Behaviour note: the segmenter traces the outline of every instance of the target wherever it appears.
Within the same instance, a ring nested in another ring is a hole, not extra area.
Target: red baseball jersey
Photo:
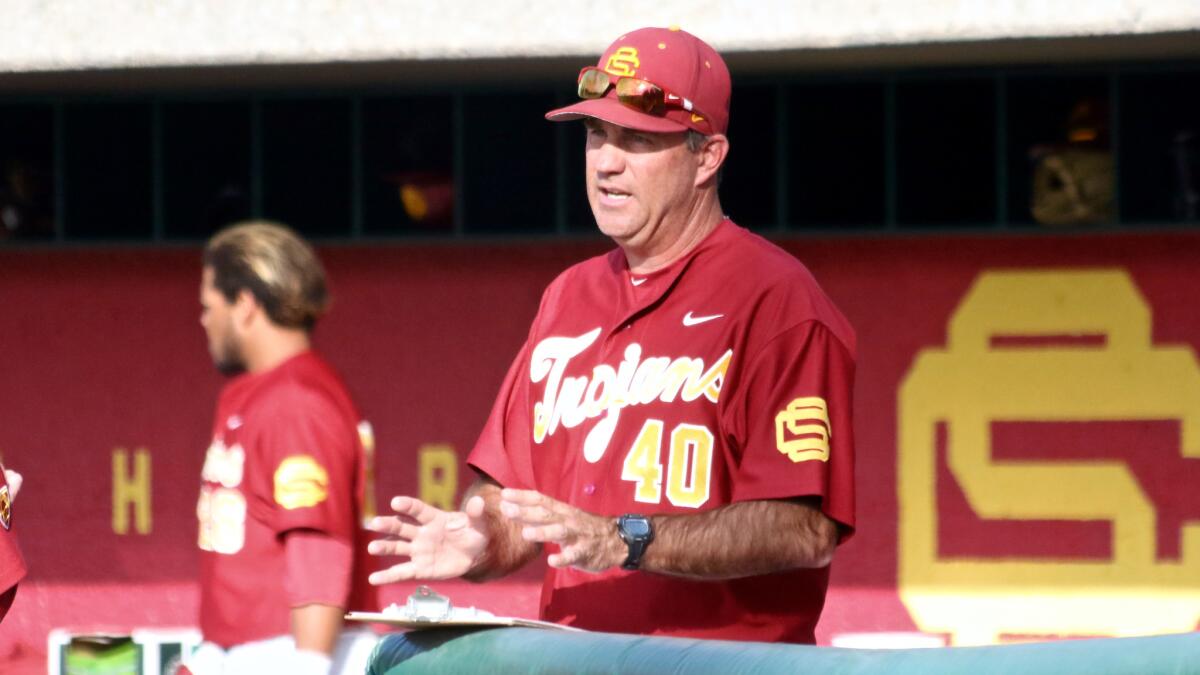
[[[24,577],[27,571],[26,564],[17,542],[12,495],[1,465],[0,468],[0,620],[6,614],[15,596],[11,591]]]
[[[344,607],[370,611],[377,608],[367,580],[366,532],[361,529],[367,458],[358,413],[343,383],[330,366],[313,352],[305,352],[268,371],[238,376],[225,387],[219,399],[211,444],[206,454],[197,509],[201,555],[201,629],[205,639],[224,647],[290,633],[289,595],[286,588],[284,534],[292,530],[318,531],[354,546],[354,586]]]
[[[509,372],[487,423],[468,461],[505,486],[533,489],[596,514],[689,514],[741,501],[819,496],[824,513],[840,524],[843,540],[854,528],[853,441],[851,406],[855,350],[854,331],[798,259],[726,219],[689,255],[648,276],[632,276],[620,249],[570,268],[548,287],[526,343]],[[812,642],[828,584],[828,567],[725,581],[698,581],[616,569],[601,574],[547,568],[541,602],[541,618],[600,631],[760,641]]]

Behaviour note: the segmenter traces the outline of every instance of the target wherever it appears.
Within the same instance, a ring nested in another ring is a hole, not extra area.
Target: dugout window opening
[[[65,106],[63,125],[64,144],[63,165],[55,169],[62,172],[66,207],[62,215],[65,239],[86,240],[151,240],[153,235],[152,110],[148,102],[71,102]]]
[[[56,146],[55,118],[53,107],[45,104],[17,104],[13,105],[0,105],[0,241],[47,240],[55,238],[57,217]]]
[[[223,225],[251,216],[283,220],[313,239],[347,241],[597,237],[584,186],[583,131],[578,124],[546,124],[543,113],[572,99],[558,80],[505,89],[483,83],[445,87],[323,92],[261,92],[72,97],[45,95],[0,98],[0,242],[201,241]],[[1200,223],[1200,61],[870,73],[761,74],[736,80],[730,134],[732,148],[719,192],[727,213],[745,227],[776,235],[831,236],[958,232],[1106,231]]]

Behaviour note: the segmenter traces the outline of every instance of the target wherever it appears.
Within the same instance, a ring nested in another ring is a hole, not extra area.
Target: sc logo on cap
[[[620,47],[609,57],[605,69],[610,74],[623,77],[631,77],[636,75],[636,69],[640,67],[640,62],[637,49],[633,47]]]

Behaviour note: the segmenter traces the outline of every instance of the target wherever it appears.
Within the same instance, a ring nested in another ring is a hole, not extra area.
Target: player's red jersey
[[[799,260],[727,220],[687,256],[648,276],[632,276],[620,249],[570,268],[548,287],[524,348],[511,368],[487,424],[469,459],[470,463],[506,486],[537,490],[595,514],[688,514],[747,500],[819,496],[825,513],[840,524],[843,540],[854,528],[852,397],[855,339],[852,329]],[[725,581],[696,581],[617,569],[600,574],[548,567],[541,602],[541,618],[594,630],[741,640],[811,642],[828,583],[828,568],[796,571]]]
[[[16,594],[10,592],[24,577],[27,571],[26,564],[17,542],[13,498],[1,465],[0,468],[0,620],[7,612]]]
[[[305,352],[269,371],[238,376],[225,387],[219,399],[211,445],[207,451],[198,508],[202,587],[200,621],[203,638],[224,647],[290,633],[289,596],[285,587],[285,551],[283,535],[291,530],[315,530],[355,546],[354,586],[345,608],[375,610],[374,596],[366,582],[368,537],[361,527],[365,481],[366,460],[358,413],[338,375],[314,352]]]

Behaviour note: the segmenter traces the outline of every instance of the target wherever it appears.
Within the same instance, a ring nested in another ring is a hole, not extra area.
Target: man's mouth
[[[630,197],[630,193],[615,188],[607,187],[600,187],[599,190],[603,197],[607,199],[619,201],[624,200]]]

